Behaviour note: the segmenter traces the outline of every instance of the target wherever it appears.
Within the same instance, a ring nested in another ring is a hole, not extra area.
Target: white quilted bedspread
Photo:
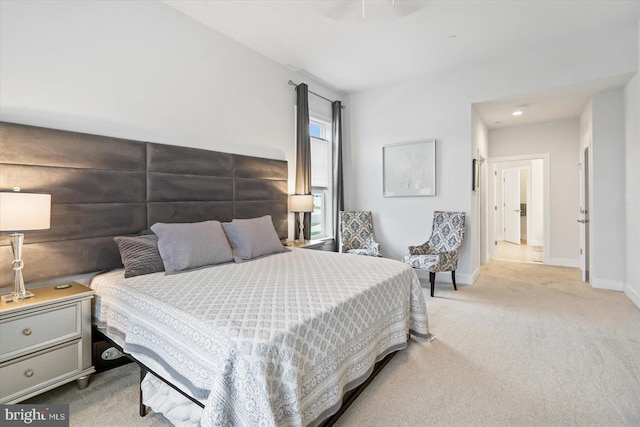
[[[129,354],[148,356],[159,362],[173,377],[189,387],[192,395],[206,401],[200,422],[204,426],[238,425],[257,426],[290,425],[294,426],[315,424],[338,409],[343,392],[362,382],[369,374],[374,364],[388,353],[405,347],[407,333],[425,337],[428,333],[426,306],[418,278],[410,267],[395,260],[300,249],[239,264],[231,263],[168,276],[158,273],[126,279],[121,269],[96,276],[90,285],[96,290],[95,322]]]

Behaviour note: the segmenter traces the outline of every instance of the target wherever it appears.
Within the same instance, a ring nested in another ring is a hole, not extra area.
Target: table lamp
[[[50,229],[51,203],[51,194],[21,193],[20,188],[15,187],[13,192],[0,192],[0,231],[11,231],[11,245],[14,257],[12,268],[14,272],[14,286],[12,294],[2,295],[2,300],[8,303],[33,297],[33,294],[25,289],[22,271],[24,264],[21,258],[24,239],[23,231]]]
[[[313,197],[312,195],[291,195],[291,212],[297,212],[299,216],[299,241],[304,241],[304,212],[313,212],[314,208]]]

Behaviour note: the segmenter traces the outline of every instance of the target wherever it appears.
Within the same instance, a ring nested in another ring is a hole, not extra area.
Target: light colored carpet
[[[87,427],[99,427],[172,426],[170,422],[160,414],[150,413],[143,417],[139,417],[138,412],[139,390],[138,386],[139,372],[137,365],[132,363],[108,371],[93,375],[89,386],[84,390],[78,390],[75,381],[21,403],[46,404],[69,404],[70,414],[70,426]]]
[[[338,421],[339,426],[549,426],[567,425],[588,426],[640,426],[640,311],[620,292],[595,290],[580,282],[578,269],[494,261],[483,267],[479,280],[473,286],[460,286],[456,293],[449,284],[436,283],[436,298],[430,298],[425,290],[431,329],[437,338],[431,343],[411,341],[409,348],[396,356]],[[151,414],[141,419],[137,414],[137,368],[129,365],[95,376],[88,389],[79,392],[73,383],[32,399],[32,403],[70,403],[71,426],[160,426],[169,424],[162,416]]]
[[[640,311],[620,292],[596,290],[580,282],[578,269],[494,261],[483,268],[479,279],[474,285],[460,287],[456,293],[449,284],[437,284],[436,298],[427,298],[431,329],[438,336],[434,342],[413,344],[407,351],[396,356],[340,420],[340,426],[360,425],[497,426],[549,426],[566,425],[589,426],[640,426]]]

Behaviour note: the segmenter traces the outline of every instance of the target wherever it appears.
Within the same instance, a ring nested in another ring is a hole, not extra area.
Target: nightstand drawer
[[[22,359],[18,359],[13,363],[7,363],[0,367],[0,400],[4,401],[8,397],[19,392],[27,393],[33,388],[41,387],[49,382],[56,382],[65,376],[80,372],[79,356],[81,340],[37,353],[34,356]]]
[[[16,318],[0,323],[0,359],[2,361],[19,356],[21,352],[37,350],[41,346],[50,345],[72,339],[81,336],[79,309],[79,304],[73,304],[68,306],[40,312],[25,316]]]

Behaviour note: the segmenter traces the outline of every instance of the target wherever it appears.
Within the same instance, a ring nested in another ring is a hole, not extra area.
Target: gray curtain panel
[[[311,194],[311,154],[310,145],[309,122],[308,87],[306,84],[302,83],[296,87],[297,97],[297,119],[296,142],[296,194],[306,195]],[[310,213],[304,213],[304,236],[299,236],[299,231],[298,214],[295,215],[296,219],[295,235],[297,239],[310,239]]]
[[[342,105],[340,101],[334,101],[332,104],[332,138],[334,150],[333,157],[333,208],[334,239],[335,243],[335,250],[338,251],[339,227],[339,212],[344,210],[343,172],[342,165]]]

